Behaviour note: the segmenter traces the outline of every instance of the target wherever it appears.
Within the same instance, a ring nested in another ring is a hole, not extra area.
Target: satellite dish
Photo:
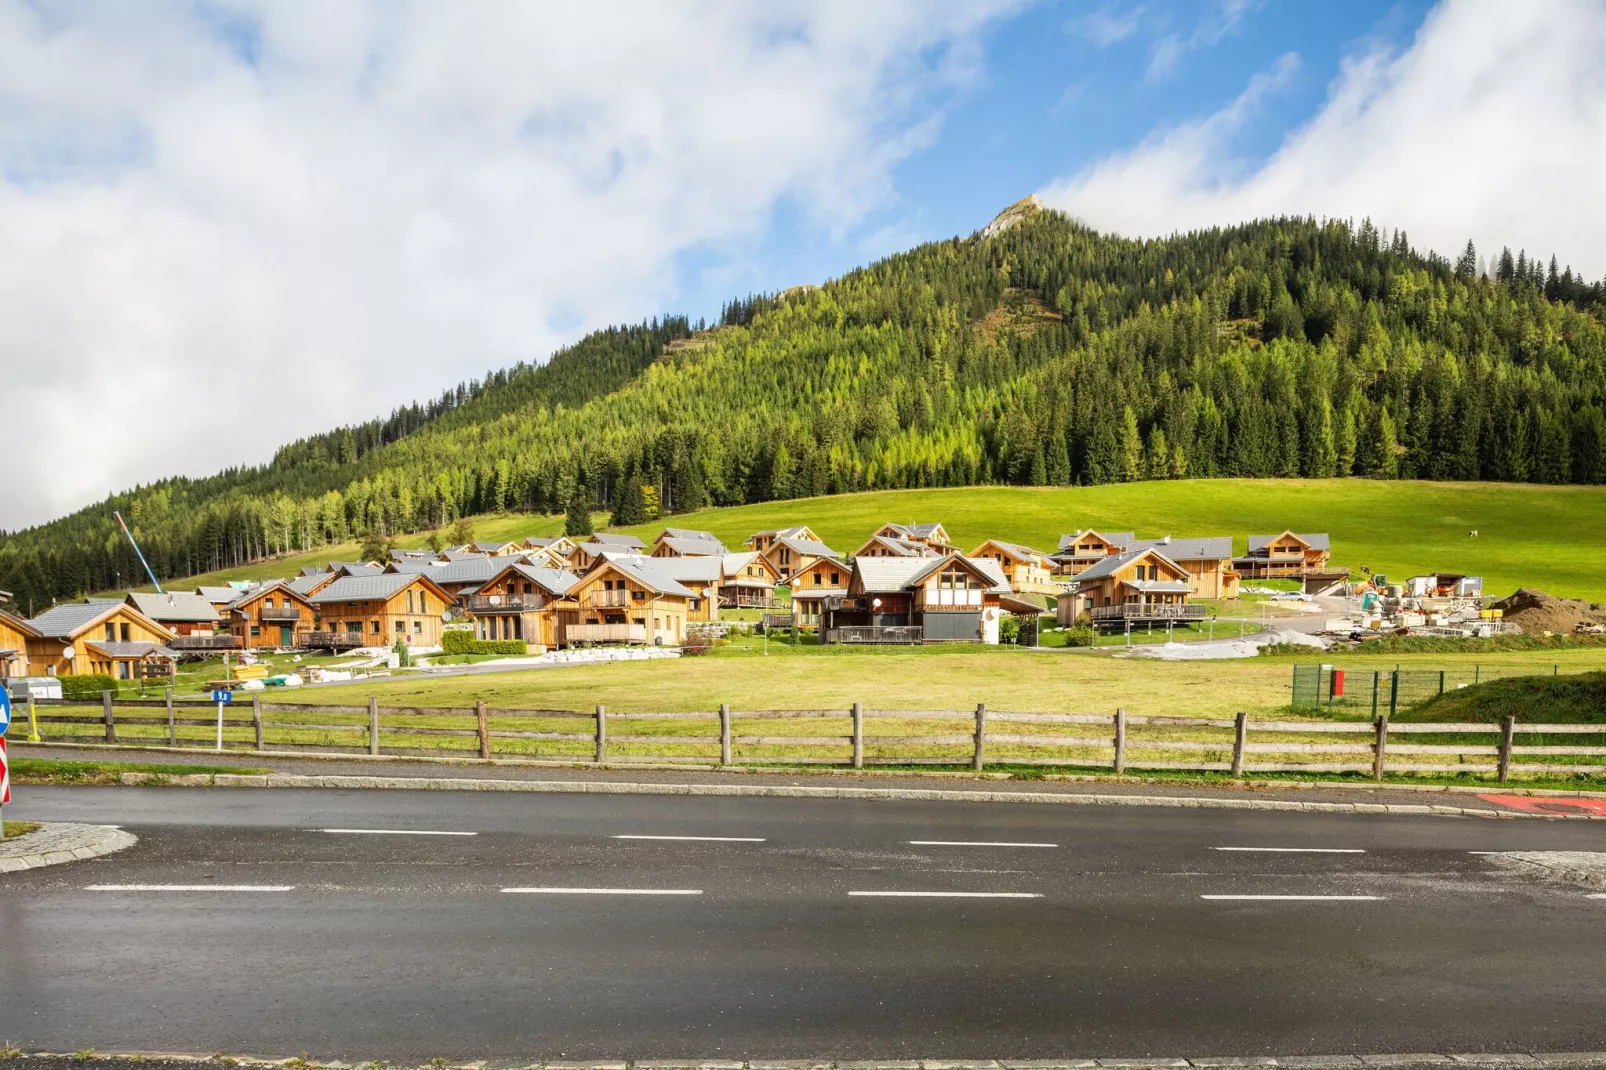
[[[714,596],[714,589],[711,587],[705,587],[702,592],[703,597],[710,599]]]
[[[76,653],[75,647],[68,646],[63,649],[62,654],[63,658],[70,661],[75,657]]]
[[[452,614],[449,610],[441,613],[441,619],[445,622],[449,622],[452,618]]]

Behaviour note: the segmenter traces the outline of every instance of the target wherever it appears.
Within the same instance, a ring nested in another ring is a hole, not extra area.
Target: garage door
[[[935,611],[927,610],[924,615],[925,639],[929,641],[979,641],[981,629],[981,610],[947,611]]]

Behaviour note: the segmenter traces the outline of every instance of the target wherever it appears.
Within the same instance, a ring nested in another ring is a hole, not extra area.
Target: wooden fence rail
[[[1293,721],[1159,716],[993,711],[980,704],[973,710],[804,709],[782,710],[628,711],[486,707],[382,707],[377,704],[324,706],[265,701],[260,696],[221,707],[207,701],[119,699],[108,692],[97,705],[77,700],[39,703],[34,716],[44,740],[261,752],[417,756],[473,760],[522,757],[572,762],[724,765],[948,766],[982,771],[990,765],[1129,770],[1225,771],[1233,774],[1367,772],[1379,780],[1389,773],[1478,773],[1506,783],[1513,775],[1592,774],[1606,777],[1606,724],[1468,723],[1392,723],[1386,715],[1371,721]]]

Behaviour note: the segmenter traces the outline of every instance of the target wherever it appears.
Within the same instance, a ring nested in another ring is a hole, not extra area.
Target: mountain
[[[519,365],[378,420],[285,445],[268,465],[142,487],[0,542],[0,582],[24,606],[137,580],[139,568],[110,515],[121,509],[160,576],[186,575],[373,531],[382,535],[443,525],[457,516],[514,509],[557,513],[578,496],[625,524],[698,507],[864,489],[987,483],[1066,484],[1204,476],[1335,476],[1596,483],[1606,481],[1606,287],[1504,252],[1493,280],[1479,276],[1472,247],[1455,263],[1413,251],[1405,235],[1341,222],[1282,217],[1148,241],[1101,234],[1027,198],[973,236],[923,245],[821,285],[732,301],[711,329],[674,318],[596,332],[539,366]]]

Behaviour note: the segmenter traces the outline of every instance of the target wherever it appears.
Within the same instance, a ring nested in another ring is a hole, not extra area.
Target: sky
[[[1371,220],[1450,256],[1472,239],[1487,256],[1505,245],[1559,258],[1593,278],[1606,275],[1606,42],[1606,4],[1591,0],[1354,0],[1154,0],[1124,4],[1059,0],[636,0],[570,6],[487,0],[273,0],[0,0],[0,370],[11,459],[0,494],[0,529],[17,530],[160,477],[266,462],[288,440],[374,417],[496,367],[538,361],[592,329],[673,312],[713,319],[727,298],[822,280],[923,241],[970,233],[1027,193],[1102,230],[1152,236],[1281,213]]]

